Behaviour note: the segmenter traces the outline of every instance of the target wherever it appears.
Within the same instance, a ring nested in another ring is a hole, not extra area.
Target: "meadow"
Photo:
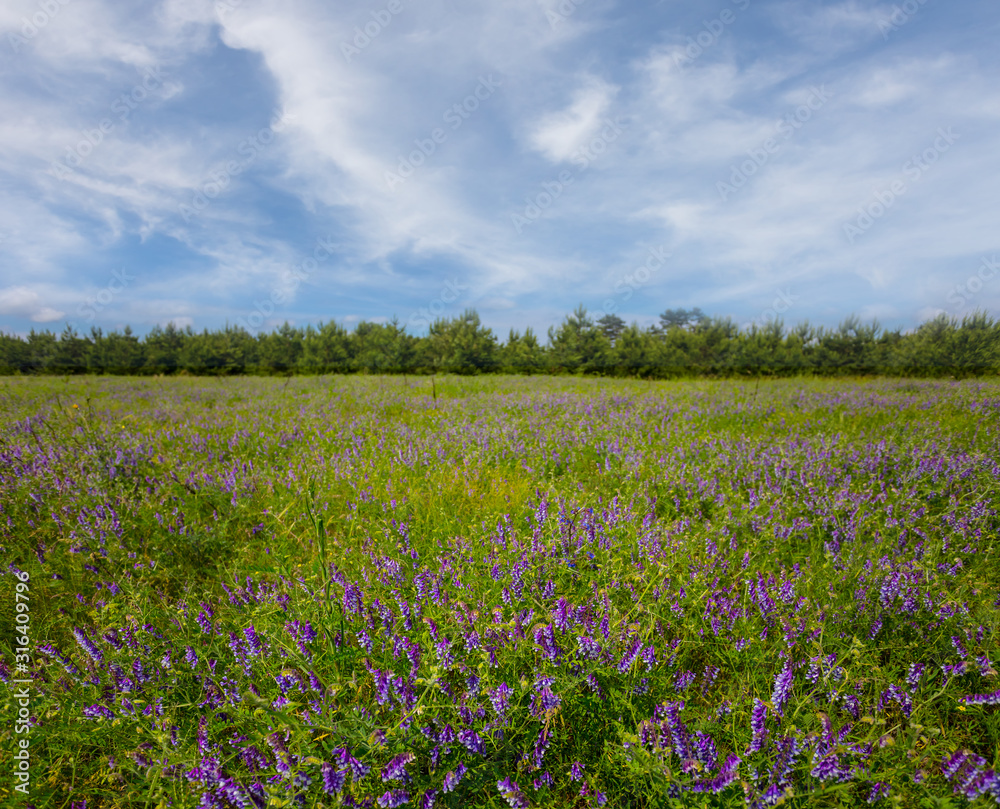
[[[1000,803],[1000,547],[1000,382],[812,379],[649,382],[584,377],[320,377],[286,378],[4,378],[0,383],[0,741],[0,802],[11,807],[538,807],[991,806]]]

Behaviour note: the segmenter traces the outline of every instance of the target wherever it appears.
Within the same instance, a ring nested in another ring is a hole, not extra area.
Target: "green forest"
[[[214,331],[156,327],[140,338],[129,327],[105,333],[99,327],[82,336],[68,325],[61,334],[32,330],[26,337],[0,333],[0,374],[226,375],[503,373],[514,374],[577,374],[647,378],[820,375],[824,376],[868,375],[950,377],[995,375],[1000,369],[1000,323],[981,310],[959,319],[942,315],[910,331],[884,329],[875,321],[866,324],[856,316],[847,317],[837,328],[815,327],[806,322],[787,328],[780,319],[742,329],[730,318],[708,316],[699,309],[668,309],[651,328],[629,325],[614,314],[595,319],[581,306],[541,339],[530,328],[522,332],[511,330],[505,340],[483,325],[475,309],[433,322],[426,335],[413,336],[395,319],[386,323],[360,322],[352,331],[334,321],[301,327],[285,324],[272,332],[255,334],[231,325]]]

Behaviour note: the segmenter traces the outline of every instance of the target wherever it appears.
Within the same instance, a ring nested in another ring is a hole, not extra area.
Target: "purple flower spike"
[[[486,751],[482,739],[471,729],[462,730],[458,735],[459,740],[470,752],[485,756]]]
[[[393,758],[382,770],[381,777],[383,781],[398,780],[408,780],[408,775],[406,769],[406,765],[410,763],[415,757],[413,753],[404,753]]]
[[[497,789],[512,809],[526,809],[529,805],[526,797],[517,784],[509,777],[497,782]]]
[[[488,692],[488,696],[495,711],[499,717],[503,717],[509,706],[509,698],[514,691],[503,681],[499,686]]]
[[[749,754],[759,752],[762,748],[764,740],[767,734],[766,724],[767,712],[767,706],[760,699],[755,699],[751,714],[751,728],[753,735],[752,741],[746,752]]]
[[[378,805],[384,809],[393,809],[396,807],[402,806],[409,802],[410,798],[409,793],[404,790],[390,790],[383,794],[377,801]]]
[[[99,665],[103,662],[103,655],[97,647],[81,629],[75,627],[71,630],[78,643],[95,663]]]
[[[442,792],[448,793],[454,790],[458,785],[467,771],[467,769],[461,762],[455,770],[447,773],[444,778],[443,783],[441,788]]]
[[[776,678],[774,688],[772,695],[772,702],[778,715],[783,717],[783,709],[789,697],[793,681],[793,677],[791,661],[787,661],[781,671]]]
[[[966,705],[975,706],[1000,705],[1000,689],[991,693],[981,694],[970,694],[961,699]]]

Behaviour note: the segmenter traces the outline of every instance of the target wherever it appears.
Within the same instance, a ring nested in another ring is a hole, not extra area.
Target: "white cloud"
[[[63,317],[65,313],[44,304],[41,296],[36,291],[25,286],[0,288],[0,315],[24,317],[30,318],[33,322],[44,323],[56,321]]]
[[[556,163],[567,160],[585,144],[604,123],[604,117],[619,88],[598,78],[588,77],[580,88],[574,92],[572,102],[563,110],[546,114],[533,129],[529,137],[532,147]]]

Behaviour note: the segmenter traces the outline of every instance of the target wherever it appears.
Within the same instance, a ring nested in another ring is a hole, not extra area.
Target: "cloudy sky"
[[[665,308],[697,306],[744,324],[773,317],[833,326],[850,313],[907,329],[938,313],[1000,312],[1000,192],[999,14],[995,0],[907,0],[903,3],[775,0],[377,0],[2,0],[0,15],[0,331],[131,326],[139,332],[170,321],[199,329],[237,322],[250,330],[334,319],[347,324],[396,316],[416,334],[432,319],[472,307],[503,336],[509,327],[544,329],[578,305],[648,324]]]

